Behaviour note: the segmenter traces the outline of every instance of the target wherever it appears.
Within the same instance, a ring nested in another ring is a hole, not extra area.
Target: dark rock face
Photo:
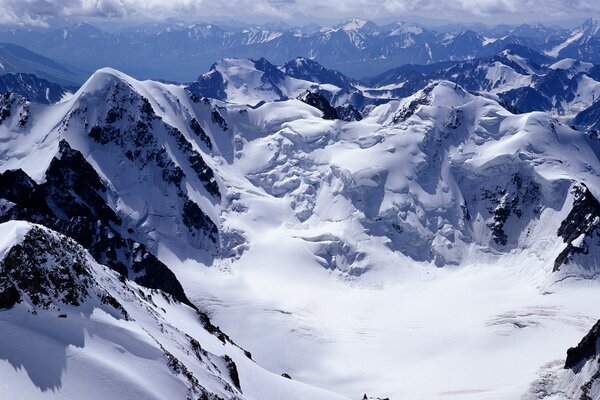
[[[85,256],[83,252],[77,248],[76,244],[68,242],[57,244],[55,240],[40,228],[32,228],[21,243],[13,246],[0,263],[4,286],[9,282],[14,286],[3,289],[15,292],[25,293],[35,307],[48,308],[57,300],[65,304],[80,306],[89,296],[88,290],[92,284],[91,273],[87,270]]]
[[[552,105],[551,101],[536,89],[529,87],[524,87],[515,89],[499,94],[499,96],[505,104],[510,105],[511,109],[508,110],[512,112],[515,111],[521,113],[537,111],[548,111],[552,109]]]
[[[318,93],[314,93],[309,91],[307,91],[297,98],[303,102],[309,105],[318,109],[323,112],[323,119],[330,120],[340,119],[336,109],[332,107],[325,97]]]
[[[256,69],[263,72],[261,79],[262,84],[261,87],[268,88],[274,91],[277,96],[281,99],[285,99],[286,97],[278,85],[285,80],[285,74],[282,72],[274,65],[264,58],[261,58],[257,60],[253,60],[255,65]]]
[[[600,321],[598,321],[591,329],[576,347],[569,348],[567,352],[567,356],[564,367],[566,369],[574,369],[589,360],[598,355],[598,348],[600,341]]]
[[[309,58],[299,57],[285,64],[282,69],[286,75],[299,79],[325,84],[333,84],[343,89],[348,90],[355,86],[358,82],[348,77],[337,71],[327,69],[317,62]]]
[[[141,244],[129,238],[121,220],[107,204],[105,197],[107,190],[95,171],[78,151],[71,149],[67,142],[61,141],[58,156],[52,160],[46,174],[46,181],[39,185],[21,170],[9,171],[0,174],[0,198],[13,204],[5,210],[0,209],[0,221],[23,220],[41,224],[66,235],[74,239],[91,253],[97,261],[126,276],[136,274],[136,282],[151,288],[160,289],[171,294],[180,301],[189,304],[182,287],[173,273]]]
[[[405,105],[402,109],[398,110],[394,116],[393,123],[397,123],[405,121],[413,115],[418,109],[422,105],[427,105],[431,103],[431,100],[429,96],[434,89],[438,84],[433,84],[424,88],[419,96],[412,100],[409,104]]]
[[[557,235],[563,239],[567,246],[559,255],[555,261],[554,268],[555,272],[559,270],[561,266],[571,261],[578,255],[586,255],[590,252],[590,247],[596,247],[600,245],[600,203],[583,183],[574,187],[572,193],[574,197],[573,207],[567,217],[561,224],[558,230]],[[582,236],[583,234],[583,240],[580,244],[574,245],[573,242]]]
[[[235,362],[227,355],[226,354],[223,358],[225,362],[229,375],[232,381],[232,382],[237,389],[241,390],[240,380],[239,375]]]
[[[506,246],[508,242],[508,237],[505,231],[505,226],[510,216],[513,215],[518,219],[522,218],[525,210],[532,207],[535,214],[539,212],[536,207],[540,199],[540,186],[532,179],[528,177],[523,177],[520,173],[515,173],[509,183],[503,188],[498,186],[493,189],[482,189],[482,198],[489,202],[488,210],[494,219],[487,224],[492,232],[492,237],[495,243],[502,246]]]
[[[217,124],[223,131],[227,131],[228,129],[227,123],[217,108],[214,108],[211,113],[211,118],[212,122]]]
[[[0,287],[2,287],[2,291],[0,293],[0,309],[7,309],[12,307],[21,301],[21,297],[18,291],[15,286],[9,285],[2,279],[0,282]]]
[[[221,199],[221,194],[212,170],[205,162],[200,154],[194,150],[192,146],[183,135],[180,131],[174,128],[168,129],[168,133],[176,140],[177,144],[183,153],[187,156],[190,167],[196,174],[199,180],[200,180],[207,191],[216,198]]]
[[[592,129],[596,130],[600,129],[600,101],[597,101],[591,105],[591,106],[577,114],[573,122],[577,126],[584,129]]]
[[[0,96],[0,124],[4,123],[9,117],[13,116],[17,118],[16,126],[19,128],[24,128],[28,123],[30,116],[29,104],[26,99],[18,94],[8,92]]]
[[[187,87],[187,90],[195,96],[204,97],[208,97],[218,99],[226,99],[225,84],[222,75],[215,69],[216,65],[214,63],[209,72],[199,77],[196,82],[194,82]]]
[[[212,150],[213,148],[212,143],[210,139],[202,127],[199,123],[196,118],[193,118],[190,122],[190,127],[192,130],[201,140],[206,146],[208,150]]]
[[[118,311],[124,319],[129,320],[129,315],[121,303],[106,291],[99,288],[90,268],[89,260],[81,247],[71,239],[63,237],[40,227],[33,226],[27,233],[21,242],[13,246],[0,262],[0,308],[9,308],[22,301],[27,301],[33,308],[34,315],[39,310],[60,309],[61,305],[79,306],[88,300],[93,299]],[[60,314],[59,318],[66,318],[66,314]]]
[[[350,122],[353,121],[359,121],[363,118],[359,110],[350,104],[345,105],[336,107],[335,110],[338,115],[339,119]]]

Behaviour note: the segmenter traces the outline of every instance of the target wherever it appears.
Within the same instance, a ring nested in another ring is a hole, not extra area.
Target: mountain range
[[[397,23],[380,26],[372,22],[358,19],[351,19],[331,27],[303,26],[299,27],[236,25],[221,26],[206,23],[186,24],[173,22],[135,26],[115,32],[104,31],[90,24],[80,23],[56,29],[15,28],[0,32],[0,41],[17,44],[63,63],[85,71],[92,71],[105,66],[111,66],[140,78],[151,78],[176,81],[191,81],[215,61],[226,57],[249,58],[266,58],[278,65],[296,57],[311,58],[330,69],[338,70],[356,79],[374,75],[404,64],[429,64],[441,61],[491,57],[510,44],[522,45],[553,58],[573,58],[598,64],[600,39],[597,21],[590,19],[574,29],[556,29],[540,25],[500,26],[495,28],[455,26],[451,31],[437,32],[422,26],[409,23]]]
[[[0,59],[0,177],[0,387],[0,394],[27,399],[121,398],[229,400],[302,399],[597,399],[600,395],[600,330],[597,282],[600,264],[600,70],[597,49],[600,26],[592,19],[573,29],[556,29],[539,25],[457,28],[436,32],[410,23],[380,25],[353,18],[333,27],[304,27],[159,23],[106,32],[84,23],[62,29],[12,29],[1,34]]]
[[[96,72],[73,94],[53,104],[40,104],[14,93],[3,96],[0,126],[0,228],[3,232],[0,272],[3,344],[0,348],[3,392],[44,399],[58,393],[71,399],[91,389],[115,397],[104,381],[117,379],[124,397],[261,399],[399,397],[409,394],[411,398],[514,398],[520,396],[566,399],[596,393],[597,329],[585,335],[597,319],[595,279],[598,272],[600,142],[590,129],[574,129],[559,118],[559,110],[525,112],[501,99],[499,85],[480,80],[476,91],[444,79],[436,64],[410,95],[390,97],[388,85],[401,85],[404,76],[395,71],[372,80],[371,87],[301,57],[278,67],[266,60],[226,59],[216,64],[188,85],[137,80],[109,67]],[[548,58],[514,48],[486,60],[468,61],[464,70],[507,68],[531,79],[564,70],[592,79],[593,66],[567,61],[547,67]],[[434,385],[423,383],[431,371],[439,377]],[[344,118],[344,111],[354,110],[356,118]]]

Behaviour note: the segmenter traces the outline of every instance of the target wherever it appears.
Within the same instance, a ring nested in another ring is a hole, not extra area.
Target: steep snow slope
[[[0,389],[7,398],[45,399],[86,398],[92,393],[95,399],[250,399],[334,399],[342,397],[306,386],[263,370],[203,316],[160,291],[146,289],[124,279],[96,262],[75,242],[43,227],[18,221],[0,224],[0,332],[3,338],[0,347]]]
[[[181,104],[176,96],[166,86],[152,83],[142,84],[112,70],[101,70],[94,74],[72,98],[54,106],[31,105],[32,118],[22,124],[17,111],[29,105],[17,107],[1,126],[6,138],[2,145],[5,160],[0,169],[4,170],[20,168],[38,182],[43,181],[45,172],[57,152],[60,139],[65,139],[71,147],[82,153],[101,178],[108,182],[107,202],[125,221],[125,226],[147,237],[141,241],[152,249],[156,239],[180,241],[180,234],[184,235],[189,248],[205,250],[210,257],[215,251],[219,233],[213,221],[218,219],[217,205],[221,196],[218,184],[202,150],[208,150],[212,141],[190,114],[191,104]],[[184,92],[182,88],[173,87],[174,91]]]
[[[123,221],[113,228],[123,237],[142,244],[175,273],[189,300],[204,310],[260,363],[272,371],[354,398],[364,395],[398,398],[513,399],[529,392],[543,365],[564,358],[564,352],[597,321],[595,278],[598,268],[596,209],[600,170],[598,138],[571,129],[546,113],[512,114],[490,96],[474,95],[451,81],[435,82],[405,98],[366,108],[366,119],[350,122],[323,118],[323,111],[295,98],[274,97],[270,86],[264,93],[249,85],[257,105],[204,98],[185,87],[136,80],[107,68],[96,73],[73,98],[52,106],[27,104],[31,117],[21,124],[24,107],[16,102],[12,115],[0,124],[1,173],[20,168],[38,185],[44,186],[53,159],[61,159],[61,139],[85,158],[106,190],[96,189],[109,209]],[[232,68],[227,82],[243,83],[248,75],[262,82],[264,70],[281,73],[252,63],[237,78]],[[14,208],[15,200],[5,199],[3,215]]]

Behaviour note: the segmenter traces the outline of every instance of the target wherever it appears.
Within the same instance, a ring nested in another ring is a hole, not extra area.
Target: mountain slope
[[[377,97],[404,97],[426,86],[429,82],[442,79],[454,82],[469,90],[495,94],[503,102],[519,112],[546,111],[560,116],[565,119],[570,119],[591,106],[600,94],[600,85],[594,64],[577,62],[572,59],[564,59],[557,62],[543,55],[522,46],[511,45],[489,58],[431,64],[427,66],[409,65],[396,68],[370,79],[369,83],[372,88],[362,88],[367,95]]]
[[[173,272],[190,303],[207,314],[263,367],[355,399],[363,396],[421,399],[450,398],[517,398],[525,394],[546,364],[564,358],[564,352],[596,322],[598,255],[596,246],[600,145],[596,136],[572,129],[553,116],[540,112],[514,114],[492,94],[472,93],[452,81],[433,81],[406,97],[364,106],[362,120],[329,119],[335,110],[321,91],[306,93],[304,85],[328,85],[291,78],[265,60],[244,61],[228,59],[213,68],[224,80],[225,101],[184,86],[137,80],[112,69],[99,70],[72,98],[50,106],[15,100],[0,127],[4,140],[0,145],[3,200],[0,209],[5,219],[26,219],[50,225],[79,241],[75,233],[60,226],[86,227],[99,220],[98,241],[83,246],[108,267],[123,263],[122,274],[150,287],[136,271],[137,252],[106,252],[103,246],[110,237],[124,249],[142,249]],[[302,82],[300,98],[277,95],[280,82]],[[75,214],[89,217],[76,222]]]
[[[29,74],[16,73],[16,74],[7,73],[0,76],[0,93],[13,93],[22,96],[31,101],[38,103],[54,103],[60,101],[69,91],[56,84]]]
[[[25,398],[82,398],[93,392],[98,399],[124,398],[251,399],[280,399],[282,395],[290,399],[316,398],[331,399],[340,397],[286,379],[263,370],[219,331],[207,323],[193,310],[160,291],[146,289],[124,279],[96,262],[75,242],[43,227],[16,221],[0,224],[2,241],[0,248],[0,329],[3,339],[0,349],[0,369],[4,378],[0,384],[5,396]]]
[[[30,74],[57,84],[69,87],[78,86],[84,78],[83,73],[72,68],[66,67],[48,58],[20,46],[10,43],[0,43],[0,73],[5,74],[9,73],[14,74],[18,73],[25,74]]]

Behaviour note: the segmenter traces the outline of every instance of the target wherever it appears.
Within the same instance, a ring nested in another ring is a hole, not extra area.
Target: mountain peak
[[[589,18],[581,25],[581,29],[583,33],[589,36],[595,36],[600,30],[600,21],[597,20],[593,18]]]
[[[89,23],[84,22],[80,22],[69,26],[63,29],[64,35],[62,36],[66,39],[69,36],[73,34],[93,36],[98,35],[102,35],[104,32],[95,26]]]
[[[90,296],[90,290],[93,290],[91,274],[89,267],[91,257],[73,240],[53,232],[44,227],[19,221],[12,221],[0,225],[4,238],[8,238],[9,245],[5,247],[0,265],[0,296],[2,300],[0,308],[9,308],[22,301],[26,301],[33,307],[38,307],[46,309],[58,307],[62,304],[78,306],[85,302]]]
[[[367,20],[356,18],[351,18],[334,27],[336,29],[347,31],[363,31],[372,32],[378,29],[378,25],[373,22]]]
[[[340,26],[340,28],[348,30],[351,30],[360,29],[367,24],[367,21],[362,19],[355,18],[351,18],[343,22]]]
[[[131,77],[115,69],[107,67],[96,70],[85,83],[81,87],[77,92],[76,95],[90,94],[105,90],[115,83],[124,83],[131,87],[133,86],[132,84],[135,80]]]
[[[424,29],[414,24],[403,22],[401,23],[396,23],[392,25],[392,29],[388,36],[395,36],[403,34],[411,34],[418,35],[424,33]]]

